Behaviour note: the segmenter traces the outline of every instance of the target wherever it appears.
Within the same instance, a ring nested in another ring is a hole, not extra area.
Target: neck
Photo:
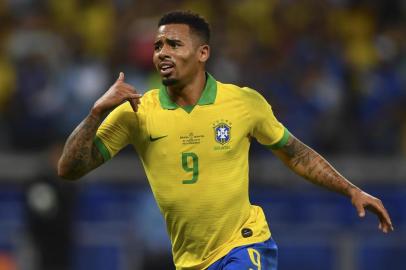
[[[188,82],[184,85],[176,86],[167,86],[168,93],[173,102],[174,102],[180,106],[188,106],[197,104],[203,92],[205,86],[206,80],[206,75],[205,70],[197,74],[192,80]]]

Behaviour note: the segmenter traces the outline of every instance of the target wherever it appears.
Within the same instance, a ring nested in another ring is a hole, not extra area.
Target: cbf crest
[[[216,121],[213,125],[215,141],[223,145],[229,142],[231,138],[231,124],[229,121],[225,120],[221,119],[223,120]]]

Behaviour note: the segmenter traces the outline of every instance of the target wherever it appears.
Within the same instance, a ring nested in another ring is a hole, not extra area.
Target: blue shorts
[[[207,270],[273,270],[277,270],[277,246],[271,237],[268,241],[237,247],[233,249],[225,256],[211,265]]]

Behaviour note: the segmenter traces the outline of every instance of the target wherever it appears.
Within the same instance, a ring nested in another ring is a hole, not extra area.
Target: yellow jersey
[[[98,129],[95,142],[106,161],[115,155],[128,144],[133,145],[141,160],[154,196],[164,217],[172,245],[173,260],[178,270],[197,270],[204,269],[225,255],[232,249],[239,246],[267,240],[271,235],[262,208],[250,204],[248,192],[248,155],[251,139],[255,138],[261,144],[276,148],[285,145],[290,134],[275,117],[270,106],[262,96],[254,90],[216,81],[211,75],[207,73],[206,86],[196,106],[180,107],[170,99],[165,87],[148,91],[142,98],[137,113],[134,112],[128,102],[119,106],[109,114]]]

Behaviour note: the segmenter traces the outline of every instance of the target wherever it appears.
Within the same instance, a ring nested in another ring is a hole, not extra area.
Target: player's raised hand
[[[129,84],[125,82],[125,77],[123,72],[120,72],[119,76],[115,83],[96,101],[92,109],[92,114],[99,116],[101,116],[126,101],[130,103],[135,113],[138,109],[138,104],[140,104],[140,99],[142,95],[137,93],[134,87]]]
[[[377,215],[379,220],[379,224],[378,228],[384,233],[388,233],[394,230],[390,217],[381,200],[370,195],[360,190],[356,190],[351,197],[351,201],[354,206],[357,210],[358,214],[361,218],[365,216],[365,209],[369,210]]]

